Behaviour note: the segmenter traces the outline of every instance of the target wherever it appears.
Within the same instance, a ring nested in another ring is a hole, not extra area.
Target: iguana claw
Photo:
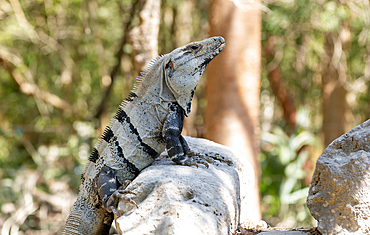
[[[118,215],[116,208],[117,207],[119,202],[123,201],[127,203],[134,205],[137,209],[138,207],[135,201],[125,195],[126,194],[131,194],[136,195],[136,194],[130,191],[119,189],[115,191],[108,200],[106,204],[106,209],[108,212],[112,212]]]
[[[203,165],[207,168],[209,168],[209,164],[207,163],[213,163],[213,160],[208,158],[207,156],[201,155],[198,153],[191,152],[187,152],[183,159],[181,160],[181,164],[185,166],[196,166],[198,169],[198,164],[202,164]]]
[[[194,165],[198,167],[197,163],[200,164],[198,163],[205,165],[207,169],[208,167],[209,169],[209,164],[211,164],[215,163],[215,161],[223,162],[229,165],[232,165],[233,163],[232,161],[219,154],[203,154],[191,152],[187,152],[186,154],[188,158],[183,160],[183,161],[182,165],[186,165],[189,166]]]

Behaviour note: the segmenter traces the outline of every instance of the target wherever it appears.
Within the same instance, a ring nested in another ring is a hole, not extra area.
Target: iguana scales
[[[191,103],[195,89],[204,70],[211,60],[221,52],[225,45],[225,40],[221,37],[213,37],[197,42],[193,42],[177,49],[152,61],[138,78],[134,88],[127,99],[121,104],[116,114],[112,119],[93,150],[83,176],[78,197],[71,210],[62,234],[108,234],[113,218],[113,213],[117,204],[120,199],[131,201],[125,196],[127,192],[121,188],[126,180],[132,180],[162,152],[166,149],[171,159],[177,164],[190,166],[198,163],[208,165],[206,160],[191,153],[190,149],[181,134],[183,126],[184,117],[189,115],[191,108]]]

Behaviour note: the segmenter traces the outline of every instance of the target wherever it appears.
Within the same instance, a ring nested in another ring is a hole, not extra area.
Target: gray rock
[[[307,205],[312,215],[318,222],[318,230],[324,234],[370,234],[370,130],[370,119],[332,142],[324,151],[317,161],[315,171],[311,183],[309,193],[307,200]]]
[[[281,228],[275,228],[255,229],[251,229],[247,230],[242,228],[240,231],[240,234],[261,235],[309,235],[318,234],[315,228],[309,228],[303,229],[305,228],[296,229],[298,228],[293,229]]]
[[[257,234],[259,235],[309,235],[310,233],[311,232],[295,231],[279,231],[276,230],[272,231],[264,231],[260,233]]]
[[[120,234],[161,234],[165,235],[174,234],[233,234],[239,225],[242,210],[248,210],[252,207],[252,201],[248,199],[248,189],[253,191],[254,179],[254,173],[252,167],[243,155],[229,148],[204,139],[185,137],[192,151],[211,156],[216,160],[207,168],[203,166],[191,167],[175,165],[170,159],[161,157],[143,171],[126,189],[137,194],[130,197],[138,204],[138,208],[132,206],[128,203],[120,203],[119,209],[123,215],[116,219],[116,227]],[[251,219],[244,216],[242,222]]]

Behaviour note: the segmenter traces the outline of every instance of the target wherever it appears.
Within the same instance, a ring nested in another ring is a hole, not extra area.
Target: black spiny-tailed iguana
[[[189,116],[194,91],[204,70],[211,60],[223,50],[226,41],[221,37],[212,37],[199,42],[194,42],[176,49],[170,53],[159,57],[151,62],[138,79],[134,89],[126,100],[122,103],[113,119],[107,127],[90,155],[89,162],[83,175],[79,195],[70,212],[63,234],[108,234],[113,218],[112,212],[116,212],[116,205],[120,199],[131,201],[124,195],[128,192],[121,189],[126,180],[132,180],[162,152],[166,149],[171,159],[177,164],[190,166],[199,163],[208,166],[206,160],[191,153],[189,148],[181,133],[183,127],[184,115]]]

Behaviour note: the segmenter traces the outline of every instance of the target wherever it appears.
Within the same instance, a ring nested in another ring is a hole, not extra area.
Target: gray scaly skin
[[[208,166],[206,160],[193,154],[181,134],[183,126],[184,116],[189,116],[192,98],[199,80],[204,70],[211,60],[223,50],[225,43],[223,37],[213,37],[202,41],[190,43],[152,61],[138,79],[134,89],[129,96],[120,106],[116,114],[105,130],[92,152],[82,180],[78,197],[71,210],[64,229],[63,234],[108,234],[116,207],[119,199],[137,205],[125,196],[128,192],[122,189],[127,180],[132,180],[162,152],[167,149],[169,156],[176,164],[190,166],[199,163]]]

